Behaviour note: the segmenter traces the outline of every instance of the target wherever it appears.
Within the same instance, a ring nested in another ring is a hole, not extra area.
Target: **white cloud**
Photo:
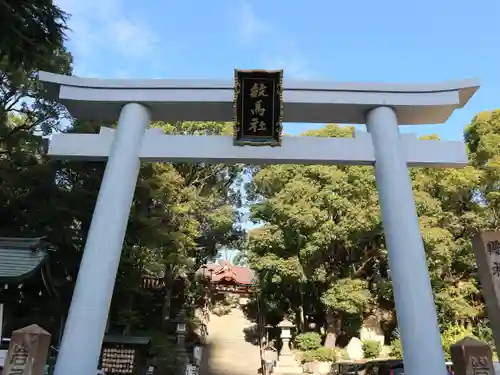
[[[311,79],[314,75],[307,67],[308,63],[294,41],[288,36],[284,36],[278,27],[257,16],[257,14],[247,2],[243,2],[239,4],[237,20],[240,40],[247,44],[253,43],[259,39],[272,34],[273,45],[268,48],[273,51],[264,52],[260,57],[264,69],[283,69],[285,78],[296,79]]]
[[[264,69],[284,69],[284,77],[287,79],[306,80],[314,78],[314,73],[308,68],[308,64],[303,55],[292,41],[287,42],[289,43],[284,42],[280,43],[280,47],[277,52],[268,55],[264,55],[263,59]]]
[[[301,57],[296,55],[288,56],[285,58],[283,54],[282,56],[275,56],[264,60],[265,69],[275,70],[274,69],[284,69],[284,78],[287,79],[304,80],[308,80],[314,77],[314,75],[306,66],[304,61]]]
[[[69,22],[70,31],[68,35],[71,43],[71,49],[76,58],[77,72],[95,69],[91,61],[99,61],[99,56],[103,51],[115,53],[126,58],[133,58],[137,59],[148,58],[153,51],[157,40],[155,35],[146,23],[137,18],[135,14],[133,20],[124,12],[125,8],[123,0],[57,0],[58,5],[65,11],[71,15]]]
[[[242,3],[237,13],[238,14],[237,19],[238,24],[236,29],[240,31],[240,36],[245,43],[249,43],[254,41],[260,36],[270,31],[270,25],[258,18],[256,14],[248,3]]]

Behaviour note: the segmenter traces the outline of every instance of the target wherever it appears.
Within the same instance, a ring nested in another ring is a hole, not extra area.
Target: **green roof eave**
[[[20,238],[0,237],[0,283],[7,284],[19,284],[34,276],[45,263],[48,259],[49,255],[48,251],[53,249],[44,237],[34,238]]]

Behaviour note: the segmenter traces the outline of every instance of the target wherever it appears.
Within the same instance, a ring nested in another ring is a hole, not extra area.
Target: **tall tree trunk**
[[[304,315],[304,293],[302,284],[299,284],[294,288],[296,293],[298,296],[298,304],[299,305],[294,308],[295,316],[295,321],[296,327],[298,332],[304,332],[304,324],[305,320]]]
[[[340,315],[333,311],[328,310],[325,317],[326,323],[326,336],[324,345],[325,347],[334,348],[336,344],[336,341],[340,333],[341,329],[341,319]]]
[[[302,305],[296,308],[295,313],[296,319],[295,317],[297,330],[299,332],[304,332],[304,320],[305,322],[304,313],[304,309]]]
[[[166,323],[169,321],[170,317],[171,304],[172,296],[172,289],[170,285],[166,285],[165,290],[165,294],[164,301],[162,309],[162,327],[166,328]]]

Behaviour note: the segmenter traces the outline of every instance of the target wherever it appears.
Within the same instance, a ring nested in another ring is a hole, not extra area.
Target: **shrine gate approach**
[[[108,160],[91,224],[54,375],[89,375],[94,373],[97,366],[127,223],[141,161],[153,161],[267,164],[273,163],[375,165],[376,175],[398,320],[404,351],[405,372],[409,375],[445,374],[445,364],[424,250],[407,166],[438,167],[462,167],[468,163],[465,145],[461,142],[418,140],[414,136],[399,134],[399,125],[436,124],[445,122],[455,109],[463,107],[480,86],[476,80],[437,84],[414,85],[398,84],[336,84],[320,82],[284,82],[284,122],[366,124],[368,132],[357,132],[353,138],[284,137],[281,147],[235,147],[231,136],[178,136],[164,135],[157,129],[147,129],[150,121],[233,121],[233,81],[197,80],[111,80],[87,79],[40,72],[39,77],[47,89],[47,97],[63,103],[73,116],[82,120],[118,121],[117,130],[102,128],[99,134],[54,134],[48,153],[54,158],[88,160]],[[76,356],[74,348],[81,348]]]

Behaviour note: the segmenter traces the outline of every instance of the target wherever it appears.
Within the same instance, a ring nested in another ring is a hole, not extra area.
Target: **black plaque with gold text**
[[[282,90],[283,70],[272,71],[260,70],[235,70],[234,115],[235,119],[234,132],[234,144],[241,146],[245,145],[260,146],[281,146],[281,141],[283,106],[283,95]]]

